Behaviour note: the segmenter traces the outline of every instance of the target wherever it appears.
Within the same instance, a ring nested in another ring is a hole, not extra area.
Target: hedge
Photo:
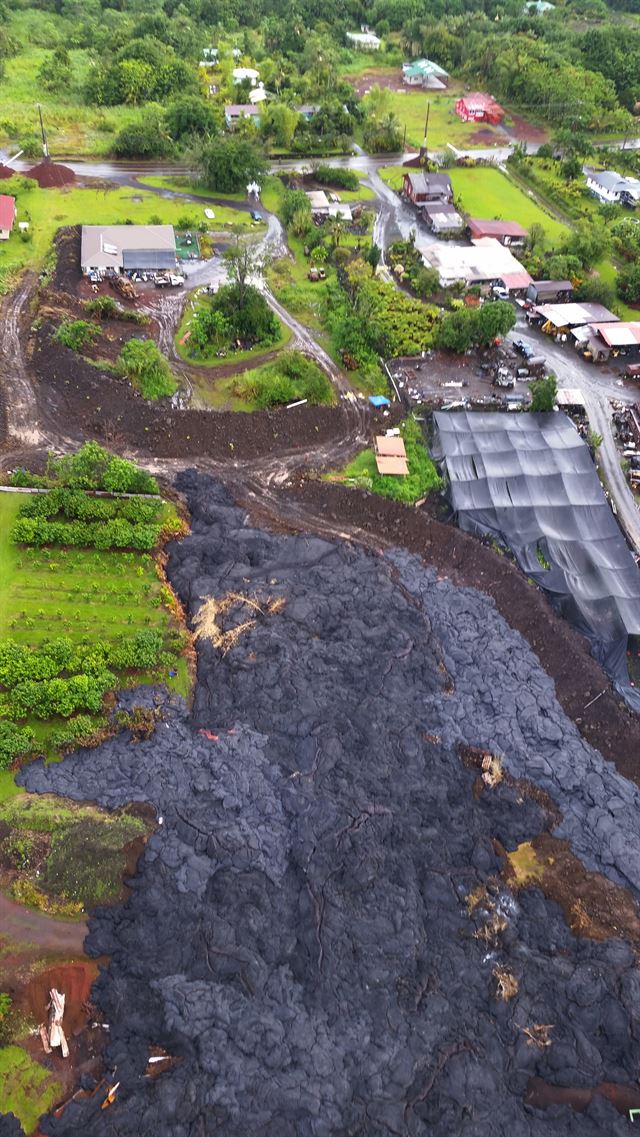
[[[120,640],[117,644],[108,644],[98,641],[88,645],[74,645],[69,637],[58,637],[44,643],[37,649],[19,644],[11,638],[0,642],[0,686],[11,689],[26,681],[43,682],[63,675],[82,674],[91,676],[105,672],[107,668],[148,670],[156,667],[162,658],[163,634],[156,630],[141,630],[133,635]]]
[[[153,549],[157,545],[163,526],[159,524],[133,524],[120,518],[109,520],[105,522],[67,521],[49,521],[39,517],[18,517],[11,530],[11,539],[16,543],[40,547],[44,545],[61,545],[79,547],[93,547],[99,550],[120,549],[134,549],[146,551]]]

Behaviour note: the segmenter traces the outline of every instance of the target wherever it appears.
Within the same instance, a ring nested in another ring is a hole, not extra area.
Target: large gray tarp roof
[[[555,607],[590,638],[594,653],[624,688],[628,685],[625,656],[627,634],[640,634],[640,573],[608,504],[588,449],[570,420],[562,413],[536,414],[460,412],[436,412],[433,456],[445,464],[450,484],[450,501],[460,528],[480,535],[493,535],[512,550],[521,568],[550,594]],[[542,568],[538,551],[551,567]]]

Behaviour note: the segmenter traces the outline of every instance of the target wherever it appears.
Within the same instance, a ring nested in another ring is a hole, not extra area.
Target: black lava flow
[[[536,1110],[524,1104],[527,1085],[533,1075],[559,1087],[592,1088],[605,1081],[634,1086],[640,1066],[640,969],[628,943],[574,938],[557,906],[536,889],[499,893],[495,901],[506,925],[493,943],[474,936],[488,915],[469,911],[464,898],[501,871],[492,838],[511,850],[549,825],[541,807],[503,784],[474,796],[474,774],[460,762],[461,743],[492,748],[515,776],[528,778],[551,793],[564,817],[558,829],[585,863],[636,893],[640,878],[639,793],[582,740],[555,700],[553,686],[523,639],[507,626],[488,597],[441,580],[409,554],[375,555],[347,543],[256,531],[219,484],[189,472],[178,481],[192,512],[192,535],[170,550],[169,575],[192,618],[205,598],[242,594],[259,600],[261,612],[240,604],[227,613],[228,629],[254,619],[226,652],[201,639],[194,707],[147,690],[127,695],[126,704],[163,700],[163,718],[151,739],[133,745],[126,734],[56,765],[30,767],[22,777],[26,787],[117,806],[130,801],[151,801],[162,821],[144,851],[127,903],[94,913],[86,946],[92,956],[109,955],[93,993],[109,1027],[109,1074],[120,1083],[116,1102],[102,1112],[100,1093],[40,1123],[45,1134],[138,1137],[383,1137],[627,1135],[630,1121],[598,1094],[582,1114],[565,1105]],[[158,1045],[182,1061],[154,1080],[144,1076],[150,1047]],[[517,977],[518,992],[508,1003],[497,1000],[493,969],[499,964]],[[551,1046],[532,1045],[524,1030],[536,1024],[552,1024]],[[268,615],[268,598],[285,602]]]

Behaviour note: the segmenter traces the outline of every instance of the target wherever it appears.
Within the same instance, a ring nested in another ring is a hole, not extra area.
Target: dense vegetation
[[[332,389],[330,381],[318,365],[298,351],[290,351],[282,354],[273,362],[252,372],[246,372],[239,375],[234,382],[234,394],[250,403],[254,403],[261,409],[305,399],[312,405],[324,404],[332,402]]]
[[[87,442],[78,451],[59,457],[49,453],[45,476],[35,475],[23,468],[18,468],[9,479],[12,486],[44,488],[60,486],[74,489],[106,491],[113,493],[158,494],[158,485],[155,479],[133,463],[110,453],[95,442]]]
[[[218,160],[226,147],[235,167],[235,151],[223,136],[225,103],[247,103],[252,82],[232,76],[234,67],[254,67],[272,98],[262,106],[259,122],[243,120],[234,134],[263,151],[321,155],[348,150],[356,139],[373,152],[398,149],[402,142],[401,107],[375,86],[361,99],[345,76],[359,72],[365,63],[397,68],[404,57],[429,56],[469,87],[484,88],[529,116],[571,129],[625,131],[639,95],[640,31],[623,13],[640,9],[640,0],[624,0],[609,7],[601,0],[570,0],[542,16],[524,14],[522,0],[397,0],[365,6],[360,2],[317,4],[311,0],[297,0],[294,16],[285,0],[259,0],[248,9],[236,0],[161,0],[149,10],[127,0],[116,5],[104,0],[23,0],[21,6],[6,7],[0,43],[0,71],[7,93],[7,110],[0,132],[34,158],[40,151],[31,105],[40,96],[52,123],[70,135],[80,130],[91,136],[87,144],[125,156],[161,156],[196,151],[214,156],[214,179],[224,181],[224,163]],[[365,21],[385,40],[381,52],[365,57],[347,47],[344,33]],[[225,144],[218,152],[209,149],[215,140]],[[239,173],[230,175],[239,190]],[[204,54],[215,46],[217,58]]]
[[[178,384],[166,359],[152,340],[142,340],[133,338],[125,343],[119,355],[118,366],[120,372],[147,400],[155,400],[173,395],[178,388]]]

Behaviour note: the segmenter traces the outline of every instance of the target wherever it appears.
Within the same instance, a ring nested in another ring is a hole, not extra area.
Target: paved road
[[[536,344],[557,376],[559,386],[578,388],[583,395],[591,427],[604,439],[598,455],[609,487],[616,505],[618,519],[635,549],[640,551],[640,512],[620,465],[620,458],[612,431],[610,400],[614,399],[630,404],[637,401],[637,395],[619,386],[615,374],[588,362],[575,352],[570,342],[564,344],[558,343],[542,333],[529,327],[524,316],[519,315],[518,322],[509,339],[520,336]]]

